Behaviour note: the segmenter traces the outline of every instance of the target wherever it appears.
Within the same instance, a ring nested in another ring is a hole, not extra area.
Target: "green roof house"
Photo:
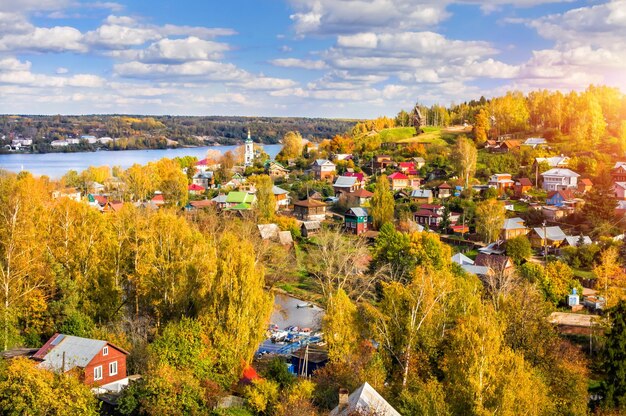
[[[249,210],[256,201],[256,196],[250,193],[238,191],[230,191],[226,197],[226,209],[231,210]]]

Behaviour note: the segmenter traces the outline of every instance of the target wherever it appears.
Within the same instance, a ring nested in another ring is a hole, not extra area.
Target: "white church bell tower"
[[[253,142],[251,138],[250,130],[248,128],[248,136],[246,141],[245,142],[244,164],[246,167],[251,166],[253,165],[254,155],[254,147]]]

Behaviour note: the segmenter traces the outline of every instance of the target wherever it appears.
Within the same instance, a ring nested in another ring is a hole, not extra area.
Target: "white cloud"
[[[339,36],[337,42],[338,46],[342,47],[351,48],[360,48],[375,49],[378,44],[378,36],[374,33],[368,32],[370,33],[360,33],[352,35],[343,35]]]
[[[510,23],[520,23],[536,30],[539,35],[554,42],[553,48],[533,51],[532,56],[520,69],[517,82],[525,86],[572,89],[582,89],[591,83],[604,83],[626,88],[626,81],[623,76],[623,70],[626,65],[626,0],[613,0],[602,4],[572,9],[563,13],[550,15],[536,19],[517,20]],[[622,77],[614,76],[622,70]]]
[[[136,61],[122,63],[114,65],[114,71],[117,75],[134,78],[157,79],[167,79],[171,77],[184,78],[190,79],[195,78],[199,81],[236,81],[248,76],[246,72],[238,68],[233,64],[210,61],[201,61],[187,62],[180,64],[149,64]]]
[[[253,77],[247,81],[233,84],[240,86],[245,89],[254,90],[278,90],[291,88],[298,84],[292,80],[288,79],[265,77],[261,76],[259,77]]]
[[[313,69],[318,70],[327,68],[326,62],[319,60],[306,60],[295,58],[283,58],[281,59],[275,59],[271,61],[272,64],[279,67],[296,68]]]
[[[196,103],[205,104],[236,104],[243,105],[249,103],[249,99],[242,94],[238,93],[219,93],[214,95],[206,96],[197,96],[192,100]]]
[[[137,60],[146,63],[181,63],[190,61],[211,60],[216,60],[223,57],[223,52],[229,50],[229,46],[224,43],[204,40],[194,37],[189,37],[182,39],[162,39],[152,44],[145,49],[130,49],[113,51],[109,53],[111,56],[121,58],[132,60]]]
[[[32,11],[53,10],[65,8],[70,5],[73,1],[67,0],[0,0],[0,11],[9,11],[13,12]]]
[[[102,78],[98,76],[90,74],[77,74],[66,79],[67,85],[72,87],[91,88],[99,88],[105,85],[106,81]]]
[[[29,22],[24,15],[18,13],[8,12],[4,12],[0,11],[0,35],[9,34],[20,34],[27,33],[33,30],[34,26]]]
[[[86,3],[82,4],[82,7],[88,8],[99,9],[104,9],[109,10],[113,12],[118,12],[124,10],[125,6],[119,3],[113,2],[109,2],[95,1],[97,2]]]
[[[11,57],[0,60],[0,84],[8,84],[24,86],[36,88],[51,87],[101,88],[106,84],[106,80],[98,76],[91,74],[78,74],[71,76],[52,76],[34,73],[31,70],[31,64],[28,60],[23,62],[15,58]]]
[[[290,16],[296,34],[303,36],[309,34],[322,34],[326,35],[341,34],[350,34],[373,31],[400,32],[426,28],[436,26],[451,16],[446,7],[452,4],[469,4],[480,6],[483,11],[488,12],[503,5],[513,5],[519,7],[528,7],[548,3],[566,2],[571,0],[415,0],[289,0],[296,12]]]
[[[227,36],[231,36],[237,34],[236,30],[229,28],[209,28],[205,27],[183,26],[168,24],[163,26],[158,28],[158,32],[163,36],[193,36],[203,38],[211,38]]]
[[[95,30],[86,33],[85,38],[86,42],[95,46],[113,49],[120,49],[131,46],[137,46],[142,45],[149,41],[162,38],[155,30],[146,28],[131,27],[118,24],[105,24]]]
[[[293,7],[298,11],[290,16],[297,34],[303,35],[309,33],[331,34],[354,33],[375,30],[403,30],[428,27],[437,24],[449,16],[445,9],[446,3],[430,0],[420,1],[404,0],[292,0]]]
[[[30,71],[31,66],[31,62],[27,61],[23,62],[13,57],[6,58],[0,59],[0,72],[26,71]]]
[[[199,38],[212,38],[220,36],[230,36],[236,33],[234,30],[225,28],[214,28],[187,26],[181,26],[169,24],[161,26],[142,24],[132,17],[111,15],[106,19],[104,24],[92,31],[87,32],[84,40],[92,46],[123,50],[133,46],[140,46],[152,41],[166,40],[170,36],[188,36],[187,42],[195,42],[194,47],[206,50],[208,43],[202,45]],[[188,45],[186,46],[181,43],[171,43],[172,47],[181,47],[187,49],[187,54],[191,53]],[[156,49],[161,46],[167,49],[167,45],[157,45]],[[174,53],[170,49],[169,54]]]
[[[64,26],[59,26],[50,28],[35,28],[31,32],[22,34],[11,34],[5,35],[0,38],[0,51],[24,51],[47,52],[64,52],[68,51],[75,52],[84,52],[88,49],[82,42],[82,35],[80,31],[72,27]]]
[[[65,74],[69,72],[69,69],[64,67],[58,67],[55,72],[57,73],[55,74]]]

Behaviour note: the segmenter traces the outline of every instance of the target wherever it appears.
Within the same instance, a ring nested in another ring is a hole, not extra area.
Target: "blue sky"
[[[582,90],[592,83],[612,85],[626,91],[626,0],[599,1],[521,0],[183,0],[179,1],[141,0],[115,2],[78,0],[0,0],[0,113],[55,114],[127,113],[137,114],[298,116],[360,118],[393,115],[402,108],[409,109],[418,100],[424,104],[460,102],[474,98],[495,96],[513,88],[525,92],[535,89]]]

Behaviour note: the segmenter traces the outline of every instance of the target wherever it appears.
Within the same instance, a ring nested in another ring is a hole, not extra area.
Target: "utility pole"
[[[462,238],[464,241],[465,227],[465,211],[463,208],[462,219]]]
[[[536,169],[535,175],[536,173],[535,187],[538,188],[538,175],[539,165],[535,158],[535,171]]]
[[[547,240],[546,225],[546,221],[544,220],[542,224],[543,228],[543,235],[544,255],[544,269],[547,265]]]
[[[308,375],[308,366],[309,350],[309,346],[308,342],[307,342],[305,350],[304,359],[303,366],[302,364],[301,371],[301,376],[303,377],[307,377]]]

